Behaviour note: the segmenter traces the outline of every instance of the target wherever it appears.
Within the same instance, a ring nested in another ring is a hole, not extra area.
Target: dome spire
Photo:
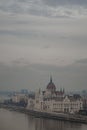
[[[50,76],[50,83],[52,83],[52,76]]]
[[[47,90],[49,90],[53,92],[56,91],[56,87],[52,80],[52,76],[50,74],[50,81],[47,86]]]

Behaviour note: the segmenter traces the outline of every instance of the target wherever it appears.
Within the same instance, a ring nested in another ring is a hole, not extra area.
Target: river
[[[61,121],[46,119],[39,118],[35,118],[31,116],[21,113],[13,111],[11,111],[4,109],[0,109],[0,130],[87,130],[87,125],[78,123],[73,123]]]

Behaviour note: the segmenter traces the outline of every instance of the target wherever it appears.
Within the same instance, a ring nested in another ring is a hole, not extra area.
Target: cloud
[[[75,61],[75,63],[68,66],[56,66],[52,65],[36,64],[29,64],[26,66],[15,65],[11,66],[5,65],[7,64],[0,63],[0,90],[19,90],[23,88],[27,88],[29,90],[35,90],[41,88],[44,90],[49,81],[50,74],[51,74],[53,78],[53,82],[54,82],[58,90],[61,87],[65,88],[66,91],[77,90],[82,90],[86,88],[87,82],[87,65],[85,66],[81,64],[77,64]],[[17,64],[21,64],[18,62],[20,61],[24,63],[25,62],[24,59],[19,59],[19,61],[15,63]],[[82,60],[81,58],[80,60]]]
[[[16,0],[8,0],[8,3],[6,2],[7,0],[3,0],[5,1],[0,1],[0,10],[4,12],[13,13],[19,13],[24,14],[22,13],[27,14],[25,13],[38,16],[55,17],[68,17],[66,18],[73,17],[87,15],[87,1],[85,0],[81,1],[83,0],[60,0],[62,1],[58,0],[29,0],[31,1],[27,0],[21,0],[23,1],[18,0],[14,1]]]
[[[0,62],[3,62],[7,64],[14,65],[15,63],[19,63],[21,65],[26,65],[26,63],[42,64],[46,65],[65,66],[71,64],[77,60],[83,58],[87,58],[87,29],[86,31],[87,18],[74,19],[60,18],[54,18],[34,16],[26,14],[18,14],[14,15],[4,14],[0,14],[1,17],[0,22]],[[24,58],[24,64],[23,61],[20,61],[21,58]]]
[[[30,82],[30,86],[37,87],[41,85],[41,88],[46,83],[48,83],[48,77],[51,72],[55,80],[56,84],[62,84],[67,88],[72,88],[77,86],[77,89],[82,87],[82,85],[86,86],[87,81],[85,80],[87,76],[86,72],[87,68],[86,64],[87,54],[87,28],[86,30],[87,22],[87,1],[83,0],[84,1],[78,0],[60,0],[62,1],[56,0],[4,0],[0,0],[0,86],[6,88],[14,88],[13,85],[19,88],[26,86],[27,87]],[[43,82],[44,77],[45,77],[45,81]],[[40,80],[40,84],[39,83]]]
[[[76,63],[82,65],[87,65],[87,59],[79,59],[81,60],[77,60]]]
[[[49,5],[54,6],[67,5],[79,5],[83,6],[83,5],[87,6],[87,1],[85,0],[60,0],[62,1],[58,0],[43,0],[44,3]]]

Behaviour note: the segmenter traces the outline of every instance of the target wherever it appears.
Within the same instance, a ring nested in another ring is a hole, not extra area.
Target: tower
[[[52,76],[50,76],[50,81],[47,86],[46,89],[51,92],[55,92],[56,91],[56,87],[52,80]]]

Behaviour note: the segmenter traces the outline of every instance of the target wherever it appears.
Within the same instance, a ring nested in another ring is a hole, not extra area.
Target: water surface
[[[73,123],[61,121],[51,120],[49,119],[35,118],[31,116],[21,113],[13,111],[11,111],[4,109],[0,109],[0,130],[87,130],[87,125],[78,123]]]

